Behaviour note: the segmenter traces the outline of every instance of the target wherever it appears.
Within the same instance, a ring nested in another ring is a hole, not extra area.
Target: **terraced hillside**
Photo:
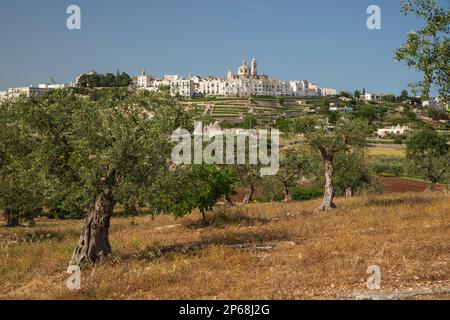
[[[259,122],[270,122],[282,118],[290,118],[297,117],[314,110],[323,104],[324,99],[320,98],[297,98],[289,97],[285,98],[269,97],[235,98],[216,97],[214,98],[209,98],[195,99],[185,103],[195,109],[196,116],[201,117],[208,116],[215,120],[238,123],[250,115],[255,116]],[[327,102],[337,102],[340,100],[334,99],[326,99]]]

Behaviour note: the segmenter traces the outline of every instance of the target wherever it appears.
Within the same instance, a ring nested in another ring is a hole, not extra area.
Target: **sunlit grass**
[[[406,151],[402,149],[395,148],[381,147],[371,147],[368,149],[369,155],[374,156],[391,156],[395,157],[404,158],[406,157]]]
[[[316,214],[314,210],[320,201],[259,204],[230,208],[218,207],[214,213],[207,216],[212,225],[205,228],[199,223],[200,215],[196,214],[177,220],[170,216],[144,217],[132,218],[113,218],[111,229],[111,242],[115,256],[108,261],[82,273],[82,290],[74,292],[65,288],[67,263],[81,227],[81,221],[61,221],[39,220],[36,228],[11,229],[0,227],[0,298],[46,299],[50,298],[79,299],[276,299],[335,298],[342,293],[365,289],[366,271],[368,266],[375,264],[381,266],[383,287],[388,290],[450,286],[450,198],[443,194],[405,193],[336,200],[340,209],[330,213]]]

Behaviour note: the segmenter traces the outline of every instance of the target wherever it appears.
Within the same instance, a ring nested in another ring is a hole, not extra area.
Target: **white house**
[[[409,131],[409,127],[407,126],[402,126],[398,125],[395,127],[388,128],[382,129],[378,129],[377,134],[378,136],[382,138],[386,136],[387,134],[402,135],[408,132]]]
[[[366,93],[364,97],[362,98],[367,101],[375,101],[373,102],[381,101],[383,94],[381,93]]]
[[[310,82],[309,85],[309,91],[308,95],[313,96],[321,96],[322,94],[318,83],[312,82]]]
[[[309,84],[307,80],[294,80],[296,81],[291,81],[290,83],[292,90],[294,96],[307,96],[309,92]]]
[[[7,98],[16,98],[22,95],[29,97],[34,95],[35,96],[41,96],[48,92],[52,90],[61,89],[67,88],[72,86],[72,84],[50,84],[44,83],[37,86],[32,85],[28,87],[23,87],[9,88],[5,91],[0,91],[0,100],[3,100]]]
[[[172,95],[180,95],[186,97],[192,97],[194,94],[194,84],[192,80],[191,79],[187,79],[179,78],[179,79],[172,81],[169,82],[170,87]]]
[[[331,88],[321,88],[322,95],[325,96],[336,96],[337,94],[337,89]]]
[[[31,86],[29,87],[25,87],[9,88],[7,91],[6,96],[9,97],[18,97],[22,95],[24,95],[28,97],[34,95],[39,96],[43,95],[52,89],[46,87],[42,87],[38,86],[38,87]]]

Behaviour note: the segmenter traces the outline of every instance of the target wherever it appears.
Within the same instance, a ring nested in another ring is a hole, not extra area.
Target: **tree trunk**
[[[234,205],[232,200],[230,196],[231,195],[225,195],[224,199],[225,205],[229,206],[233,206]]]
[[[292,201],[292,197],[289,191],[289,189],[287,183],[283,183],[283,192],[285,197],[284,202],[288,202]]]
[[[20,226],[19,215],[18,213],[11,209],[6,209],[5,208],[4,213],[6,224],[7,227],[16,227]]]
[[[123,214],[126,216],[136,216],[140,213],[139,212],[136,205],[134,204],[130,204],[128,203],[124,205],[124,210]]]
[[[251,202],[252,200],[253,202],[253,195],[255,191],[255,188],[253,184],[252,185],[251,183],[250,188],[246,194],[244,200],[243,199],[243,204],[247,204]]]
[[[426,192],[432,192],[436,191],[436,182],[431,182],[427,187],[425,191]]]
[[[347,187],[349,188],[346,188],[346,198],[350,198],[353,197],[353,189],[351,187]]]
[[[336,208],[336,205],[333,203],[334,193],[333,179],[334,167],[333,161],[332,159],[328,159],[326,160],[325,161],[325,178],[326,182],[325,185],[325,189],[323,201],[321,205],[317,210],[320,211],[328,211]]]
[[[201,211],[202,217],[202,224],[203,226],[207,226],[207,224],[206,215],[204,211],[203,210]]]
[[[70,265],[84,266],[89,264],[93,264],[103,257],[112,256],[111,248],[108,237],[109,235],[110,219],[113,212],[115,203],[111,191],[107,190],[102,192],[95,197],[92,203],[87,217],[84,222],[84,227],[70,261]]]

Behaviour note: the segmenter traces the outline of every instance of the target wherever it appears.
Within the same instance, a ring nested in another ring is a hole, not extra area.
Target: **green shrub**
[[[401,158],[389,156],[379,156],[371,162],[371,165],[373,173],[378,176],[396,176],[394,177],[404,176],[405,172],[405,160]]]
[[[259,203],[278,202],[280,202],[284,200],[284,196],[282,192],[279,189],[278,191],[273,193],[267,192],[262,192],[261,195],[257,196],[255,200]]]
[[[301,188],[296,186],[291,189],[292,199],[296,201],[303,201],[317,199],[323,197],[324,192],[322,188],[317,187]]]

